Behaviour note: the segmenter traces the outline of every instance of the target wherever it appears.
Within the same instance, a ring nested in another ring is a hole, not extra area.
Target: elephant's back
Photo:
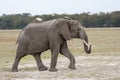
[[[49,30],[52,26],[53,27],[54,22],[55,24],[56,19],[48,21],[47,21],[40,23],[31,23],[29,24],[24,28],[25,34],[29,36],[31,38],[29,39],[34,39],[35,41],[39,40],[43,41],[44,39],[44,41],[48,38]]]
[[[56,20],[49,20],[51,21],[47,21],[40,23],[31,23],[26,26],[23,31],[25,32],[23,33],[29,37],[28,41],[29,43],[28,50],[29,54],[30,52],[33,53],[38,52],[42,52],[48,49],[49,49],[49,42],[48,38],[49,30],[52,26],[55,21]]]

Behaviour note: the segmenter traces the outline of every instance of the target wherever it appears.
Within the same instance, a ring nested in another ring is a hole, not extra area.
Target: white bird
[[[40,18],[36,18],[37,21],[44,21]]]
[[[67,16],[64,16],[65,19],[73,20]]]

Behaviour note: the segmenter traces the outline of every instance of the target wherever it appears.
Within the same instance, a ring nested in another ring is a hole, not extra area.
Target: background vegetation
[[[67,16],[73,19],[75,19],[79,21],[80,21],[80,23],[86,27],[94,27],[92,28],[97,27],[120,27],[120,11],[113,11],[115,12],[107,13],[103,13],[103,12],[96,14],[98,13],[92,14],[88,12],[89,13],[74,14],[53,14],[37,15],[33,16],[29,13],[18,14],[14,14],[8,15],[4,14],[1,16],[0,17],[0,29],[20,29],[26,27],[24,26],[31,22],[35,20],[36,17],[39,17],[43,19],[44,21],[53,19],[57,18],[61,18],[62,17]]]

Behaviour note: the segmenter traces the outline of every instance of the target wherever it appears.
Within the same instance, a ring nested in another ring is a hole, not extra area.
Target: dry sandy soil
[[[19,72],[11,72],[8,70],[1,72],[0,73],[0,80],[120,80],[120,56],[111,56],[113,55],[108,56],[94,55],[96,56],[90,55],[84,55],[82,56],[77,56],[76,59],[76,70],[71,70],[68,68],[69,62],[69,60],[67,58],[63,57],[59,57],[57,65],[57,67],[59,71],[55,72],[43,71],[38,71],[36,65],[35,61],[27,62],[29,63],[20,64],[19,67]],[[50,59],[44,59],[43,61],[45,65],[49,67],[50,61]],[[10,70],[10,66],[8,66],[9,68]],[[115,53],[118,54],[120,53]]]

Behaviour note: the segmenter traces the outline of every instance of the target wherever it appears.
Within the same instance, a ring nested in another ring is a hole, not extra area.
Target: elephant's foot
[[[50,68],[49,71],[51,72],[55,72],[59,70],[55,68],[54,68]]]
[[[43,66],[39,68],[39,71],[44,71],[48,69],[48,67],[44,66]]]
[[[69,66],[70,69],[76,69],[75,66]]]
[[[14,72],[18,72],[18,70],[17,69],[13,69],[10,71]]]

